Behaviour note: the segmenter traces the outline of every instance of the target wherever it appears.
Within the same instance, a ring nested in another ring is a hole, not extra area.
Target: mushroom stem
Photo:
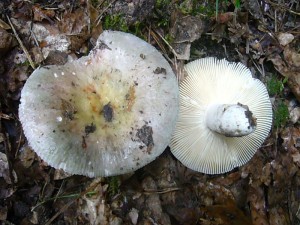
[[[238,137],[245,136],[255,131],[256,125],[256,119],[253,114],[249,109],[247,105],[243,105],[239,103],[237,104],[214,104],[208,107],[206,114],[206,124],[209,129],[225,136],[230,137]]]

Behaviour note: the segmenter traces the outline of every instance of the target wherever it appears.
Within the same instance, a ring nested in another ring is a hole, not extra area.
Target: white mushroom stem
[[[256,125],[256,119],[253,115],[251,111],[249,110],[248,106],[244,105],[237,103],[239,104],[214,104],[208,107],[206,114],[206,124],[209,129],[223,135],[230,137],[239,137],[247,135],[255,131]]]

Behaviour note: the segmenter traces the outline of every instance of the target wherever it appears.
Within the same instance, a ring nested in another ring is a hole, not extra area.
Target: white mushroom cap
[[[42,67],[34,71],[27,81],[22,91],[19,115],[24,131],[29,143],[39,156],[53,167],[62,169],[69,173],[91,176],[109,176],[127,173],[137,169],[152,161],[163,152],[169,143],[176,123],[178,108],[178,87],[176,78],[170,66],[160,53],[151,45],[133,35],[115,31],[104,31],[98,39],[96,48],[87,56],[61,66],[50,66]]]
[[[252,78],[251,72],[242,63],[232,63],[214,58],[204,58],[189,63],[184,67],[188,75],[183,81],[180,86],[180,105],[179,116],[174,134],[170,145],[172,153],[186,166],[193,170],[209,174],[217,174],[229,171],[248,162],[267,137],[272,125],[272,108],[266,88],[262,82],[257,79]],[[231,106],[242,105],[246,110],[233,108],[236,114],[221,115],[225,110],[227,106]],[[232,129],[236,131],[243,130],[242,135],[232,135],[222,129],[223,125],[229,127],[228,130]]]

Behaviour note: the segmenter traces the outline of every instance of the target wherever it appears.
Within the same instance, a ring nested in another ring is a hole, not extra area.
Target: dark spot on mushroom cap
[[[138,129],[136,135],[140,140],[141,141],[147,146],[147,152],[150,153],[152,148],[154,145],[153,136],[152,138],[153,131],[151,126],[150,126],[145,125],[141,127],[143,128]]]
[[[158,74],[162,74],[166,75],[166,69],[161,67],[157,67],[153,72],[153,73]]]
[[[107,104],[103,106],[103,110],[102,110],[104,118],[106,122],[111,122],[113,118],[113,109],[110,103]]]
[[[256,127],[257,123],[256,120],[258,120],[254,117],[252,112],[250,111],[248,106],[246,105],[240,104],[242,103],[236,103],[246,109],[248,111],[245,111],[245,115],[246,117],[249,121],[250,126],[252,127]]]
[[[109,47],[108,46],[108,45],[103,42],[100,42],[98,46],[98,48],[102,50],[106,49],[113,50]]]
[[[86,141],[84,136],[82,136],[82,144],[81,144],[83,149],[86,149],[87,147]]]
[[[90,125],[86,125],[85,128],[85,132],[86,136],[89,136],[87,135],[96,131],[96,127],[92,122]]]
[[[77,111],[72,103],[69,102],[63,99],[61,99],[61,110],[62,108],[64,118],[69,119],[67,120],[71,120],[70,121],[75,119],[75,116],[74,116],[77,112]]]

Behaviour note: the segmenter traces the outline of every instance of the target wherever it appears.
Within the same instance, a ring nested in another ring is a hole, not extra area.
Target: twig
[[[149,27],[148,29],[150,32],[150,34],[158,45],[162,52],[166,55],[167,55],[167,52],[165,48],[161,43],[159,40],[158,36],[157,38],[157,34],[158,32],[157,31],[153,32]]]
[[[275,3],[269,0],[267,0],[267,3],[272,4],[270,5],[276,6],[284,10],[286,10],[293,14],[300,16],[300,13],[298,12],[296,12],[290,9],[285,6]]]
[[[145,189],[143,193],[146,194],[164,194],[170,192],[177,191],[181,190],[181,188],[173,187],[171,188],[167,188],[159,190],[149,189]]]
[[[12,23],[9,17],[7,16],[8,21],[11,27],[18,42],[20,46],[24,52],[32,68],[34,69],[36,68],[32,59],[29,53],[26,48],[23,44]]]
[[[99,15],[96,20],[97,21],[96,26],[98,26],[100,22],[101,18],[102,20],[102,15],[110,8],[112,4],[115,4],[113,3],[117,0],[112,0],[114,1],[111,1],[107,7],[102,10],[102,11]]]
[[[262,76],[263,77],[265,77],[265,74],[263,64],[261,68],[259,66],[251,56],[250,57],[251,61],[252,61],[256,68],[260,73]]]
[[[71,197],[75,197],[75,198],[71,200],[71,201],[67,203],[54,215],[45,223],[45,225],[49,225],[62,213],[77,200],[81,197],[90,192],[91,192],[91,190],[95,189],[97,185],[101,182],[101,178],[99,179],[95,179],[86,190],[80,193],[76,194],[75,194]],[[57,197],[54,198],[57,199]]]
[[[177,61],[178,55],[174,49],[169,43],[158,31],[154,30],[155,34],[157,34],[165,43],[170,49],[172,52],[174,56],[174,62],[166,55],[167,60],[171,62],[174,65],[176,73],[178,85],[180,83],[181,77],[181,73],[182,75],[181,69],[180,71],[178,67],[178,63]],[[149,29],[151,34],[151,32],[153,33],[148,27],[148,29]]]
[[[177,54],[174,49],[164,37],[158,32],[154,30],[155,33],[165,42],[172,52],[174,55],[176,59],[178,55]]]
[[[45,225],[49,225],[62,213],[71,205],[75,202],[75,200],[71,200],[70,202],[66,204],[61,208],[60,209],[52,218],[45,223]]]
[[[17,155],[19,151],[21,145],[21,141],[23,133],[23,131],[21,128],[19,137],[18,142],[18,143],[15,154],[15,158],[17,158]]]

